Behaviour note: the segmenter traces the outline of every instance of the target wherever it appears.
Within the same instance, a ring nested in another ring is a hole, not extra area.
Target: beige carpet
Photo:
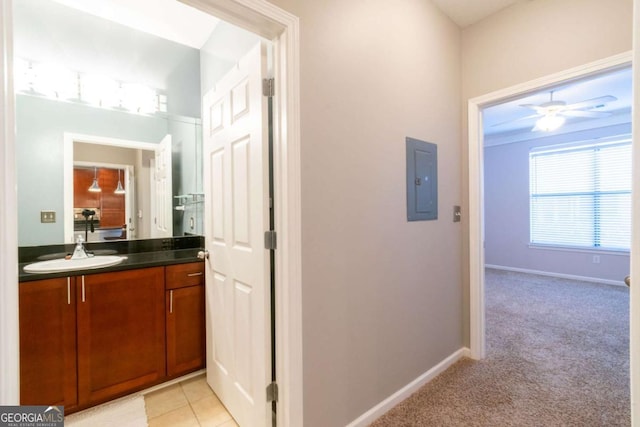
[[[630,426],[628,288],[487,269],[486,284],[487,359],[477,362],[464,358],[371,425],[376,427],[389,426]]]

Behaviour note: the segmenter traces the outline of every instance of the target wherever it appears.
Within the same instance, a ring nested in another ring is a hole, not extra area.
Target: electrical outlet
[[[594,255],[593,254],[592,263],[597,264],[601,263],[600,262],[600,256],[598,255]]]
[[[41,211],[40,216],[41,214],[41,223],[55,223],[56,221],[56,212],[54,211]]]

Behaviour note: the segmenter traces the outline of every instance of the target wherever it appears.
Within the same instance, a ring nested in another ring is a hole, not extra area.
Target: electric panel
[[[438,213],[437,163],[437,145],[435,144],[407,137],[406,142],[407,180],[406,184],[407,192],[407,221],[432,220],[437,219]]]

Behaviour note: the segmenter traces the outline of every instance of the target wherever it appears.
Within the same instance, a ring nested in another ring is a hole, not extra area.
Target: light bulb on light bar
[[[99,75],[85,74],[80,76],[81,88],[80,92],[82,100],[92,105],[106,107],[114,107],[119,105],[119,84],[114,80],[105,76]]]
[[[137,113],[155,113],[158,108],[157,95],[154,90],[146,86],[138,84],[122,84],[122,107]]]
[[[536,123],[536,128],[543,131],[553,131],[559,128],[564,124],[566,119],[562,116],[560,116],[553,114],[549,114],[540,118]]]
[[[78,85],[77,74],[59,65],[51,64],[32,64],[35,73],[35,77],[33,83],[33,88],[36,92],[51,98],[64,100],[69,99],[78,99]]]
[[[108,109],[127,110],[134,113],[151,114],[159,112],[167,112],[167,95],[159,94],[156,89],[140,84],[124,83],[106,76],[73,71],[55,64],[38,63],[22,58],[14,58],[14,82],[15,92],[36,96],[41,96],[64,101],[78,102]]]

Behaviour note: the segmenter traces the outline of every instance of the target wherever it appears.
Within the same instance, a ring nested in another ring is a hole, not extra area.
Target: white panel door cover
[[[268,228],[268,153],[265,145],[267,141],[267,100],[262,95],[262,80],[266,73],[266,48],[262,43],[255,46],[203,99],[203,120],[205,215],[205,240],[210,256],[207,262],[206,280],[207,352],[207,381],[240,426],[270,426],[271,416],[266,399],[266,387],[271,382],[270,357],[269,253],[264,247],[264,233]]]

